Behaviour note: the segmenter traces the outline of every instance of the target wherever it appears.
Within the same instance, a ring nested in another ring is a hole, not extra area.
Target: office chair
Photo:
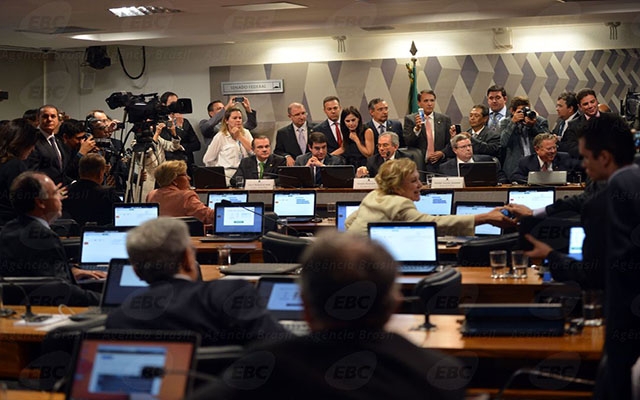
[[[265,262],[290,263],[297,263],[302,253],[310,243],[308,240],[301,238],[286,235],[275,232],[269,232],[262,237],[263,258]]]
[[[189,229],[190,236],[204,236],[205,232],[204,231],[204,226],[203,222],[191,216],[185,216],[183,217],[174,217],[172,218],[181,220],[187,224]]]
[[[80,236],[81,230],[79,225],[74,219],[68,218],[62,218],[54,221],[50,226],[50,227],[58,236],[63,237],[76,237]]]
[[[63,304],[68,306],[85,307],[99,304],[99,293],[87,293],[88,291],[78,286],[57,277],[4,277],[0,283],[3,289],[2,294],[4,304],[17,305],[26,305],[28,300],[32,306],[56,306]],[[25,300],[25,292],[28,298]]]
[[[425,322],[416,329],[423,330],[432,330],[437,327],[429,321],[431,314],[456,314],[458,310],[458,304],[462,289],[461,278],[461,274],[458,270],[451,268],[445,268],[445,269],[425,277],[416,284],[414,291],[415,300],[417,299],[425,316]]]
[[[489,252],[493,250],[512,250],[518,248],[518,243],[519,235],[517,232],[503,235],[499,237],[493,237],[473,239],[468,241],[461,245],[457,255],[457,265],[462,266],[490,266],[489,256]],[[507,263],[511,264],[509,258]]]
[[[214,375],[219,375],[236,360],[240,359],[244,351],[244,347],[237,345],[227,345],[223,346],[207,346],[198,348],[195,355],[196,367],[197,372],[211,376]]]

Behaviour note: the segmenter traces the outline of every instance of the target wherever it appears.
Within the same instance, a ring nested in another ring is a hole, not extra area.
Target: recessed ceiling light
[[[129,7],[110,8],[109,11],[120,18],[125,17],[134,17],[150,15],[157,14],[165,14],[178,13],[182,11],[175,9],[170,9],[162,7],[154,6],[127,6]]]
[[[254,4],[232,5],[224,6],[222,7],[234,9],[241,11],[253,12],[256,11],[269,11],[280,10],[293,9],[308,8],[307,6],[286,2],[274,2],[270,3]]]

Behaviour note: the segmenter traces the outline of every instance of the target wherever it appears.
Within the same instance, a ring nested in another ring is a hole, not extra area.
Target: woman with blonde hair
[[[157,167],[154,172],[155,180],[159,187],[151,191],[146,198],[146,202],[159,203],[160,213],[161,216],[169,216],[173,217],[192,216],[206,224],[213,224],[214,211],[201,202],[196,192],[190,189],[190,179],[187,173],[187,164],[182,160],[165,161]]]
[[[348,231],[364,235],[367,234],[368,222],[388,222],[395,221],[418,222],[436,222],[439,235],[460,235],[469,236],[474,234],[474,226],[487,223],[502,227],[507,227],[515,225],[513,221],[501,213],[499,207],[488,213],[473,215],[432,216],[418,211],[414,202],[419,200],[422,184],[419,179],[419,174],[415,162],[407,158],[405,158],[383,162],[375,179],[379,188],[370,192],[362,201],[358,210],[351,214],[345,223]]]

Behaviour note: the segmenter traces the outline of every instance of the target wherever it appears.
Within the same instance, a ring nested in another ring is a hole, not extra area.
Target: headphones
[[[88,135],[89,134],[93,135],[92,124],[97,121],[97,120],[92,112],[86,117],[85,122],[85,131]]]

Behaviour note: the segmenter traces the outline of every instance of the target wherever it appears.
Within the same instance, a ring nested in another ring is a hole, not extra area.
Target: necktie
[[[58,165],[59,168],[62,169],[62,159],[61,154],[56,143],[55,136],[52,135],[48,140],[54,151],[56,153]]]
[[[303,128],[297,128],[297,139],[300,149],[303,154],[306,152],[307,142],[305,132]]]
[[[500,113],[496,112],[492,112],[492,113],[489,126],[490,129],[494,130],[497,128],[498,120],[499,122]]]
[[[541,170],[542,171],[547,171],[549,170],[548,165],[548,163],[544,162],[546,163],[543,163]]]
[[[343,142],[343,140],[341,132],[338,123],[334,123],[335,129],[336,138],[338,143],[338,146],[341,147]]]
[[[427,147],[427,151],[426,156],[427,158],[432,154],[435,152],[434,140],[433,131],[431,124],[432,119],[429,115],[426,120],[426,125]]]
[[[264,172],[264,162],[259,162],[259,171],[258,178],[261,179],[263,178]]]
[[[558,130],[558,135],[560,138],[562,137],[565,124],[565,121],[563,120],[562,119],[559,123]]]
[[[379,134],[381,134],[385,132],[385,125],[381,124],[380,124],[378,128],[379,130]]]

